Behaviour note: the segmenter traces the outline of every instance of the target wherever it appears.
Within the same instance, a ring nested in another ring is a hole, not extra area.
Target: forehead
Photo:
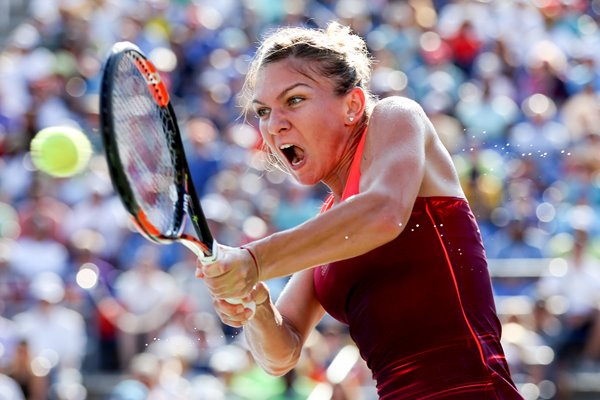
[[[314,62],[305,62],[295,59],[289,58],[277,62],[266,64],[259,69],[256,76],[256,80],[254,88],[254,98],[258,100],[272,96],[277,96],[293,85],[302,84],[303,87],[309,87],[315,90],[332,90],[332,85],[331,80],[319,74]]]

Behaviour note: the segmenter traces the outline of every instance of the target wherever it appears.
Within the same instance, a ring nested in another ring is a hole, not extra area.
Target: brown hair
[[[266,36],[256,53],[245,79],[241,97],[244,114],[248,114],[251,108],[251,102],[259,70],[266,65],[289,58],[311,61],[307,66],[333,82],[335,94],[342,96],[346,94],[356,87],[362,88],[365,92],[367,100],[365,115],[365,124],[375,99],[369,88],[372,62],[365,41],[357,35],[348,27],[331,21],[325,29],[319,29],[296,27],[285,27],[277,29]]]
[[[258,48],[245,79],[240,98],[243,110],[243,114],[246,118],[250,112],[257,76],[260,69],[268,64],[291,58],[309,61],[306,67],[332,81],[335,94],[342,96],[348,93],[356,87],[362,88],[365,93],[366,103],[364,112],[358,124],[359,128],[366,126],[371,111],[376,99],[369,89],[372,61],[365,42],[361,37],[352,32],[350,28],[335,22],[330,22],[325,29],[320,29],[297,27],[284,27],[276,29],[266,36]],[[265,144],[263,149],[267,157],[267,163],[282,170],[286,171],[281,162],[270,150]]]

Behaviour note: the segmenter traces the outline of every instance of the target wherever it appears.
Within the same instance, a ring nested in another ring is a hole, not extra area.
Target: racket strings
[[[168,236],[173,229],[177,229],[174,210],[177,199],[176,170],[170,151],[170,145],[165,131],[172,123],[167,110],[156,103],[146,80],[137,67],[132,54],[122,57],[116,71],[114,88],[112,93],[115,134],[124,171],[134,195],[148,222],[159,232]]]

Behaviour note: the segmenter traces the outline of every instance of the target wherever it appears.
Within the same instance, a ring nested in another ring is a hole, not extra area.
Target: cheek
[[[272,142],[272,135],[267,135],[263,134],[261,129],[261,137],[263,142],[261,151],[264,152],[269,162],[270,163],[278,164],[279,168],[286,169],[287,163],[279,158]]]
[[[272,135],[269,135],[267,131],[266,125],[261,121],[260,123],[259,121],[259,132],[262,140],[264,144],[269,146],[270,148],[272,144]]]

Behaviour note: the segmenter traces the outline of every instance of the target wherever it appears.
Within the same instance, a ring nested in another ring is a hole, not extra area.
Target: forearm
[[[265,280],[288,275],[311,267],[357,256],[365,253],[390,241],[400,233],[408,215],[402,216],[389,206],[387,199],[373,195],[368,196],[358,195],[295,228],[276,233],[251,244],[260,266],[260,279]]]
[[[303,344],[299,334],[294,328],[279,312],[271,301],[267,301],[257,306],[256,312],[253,318],[244,325],[244,332],[248,346],[254,358],[258,365],[270,374],[279,376],[285,374],[295,366],[299,358]]]

